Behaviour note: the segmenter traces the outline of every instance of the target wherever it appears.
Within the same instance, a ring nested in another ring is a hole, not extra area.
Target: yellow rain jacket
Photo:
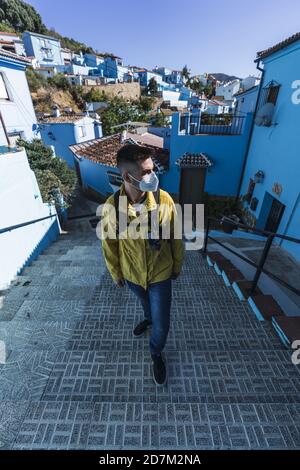
[[[169,278],[172,273],[180,274],[184,256],[184,244],[181,238],[174,238],[174,228],[178,220],[175,203],[169,194],[160,188],[160,203],[159,218],[160,224],[166,223],[168,218],[170,221],[170,243],[167,239],[161,240],[161,246],[160,250],[155,250],[150,247],[147,239],[141,238],[133,239],[129,237],[126,239],[107,237],[103,238],[103,230],[109,227],[115,234],[116,218],[111,216],[111,212],[109,213],[109,204],[114,205],[114,195],[109,196],[103,207],[101,228],[102,246],[104,256],[107,267],[114,281],[123,278],[140,285],[146,289],[148,284],[165,280]],[[144,203],[147,211],[156,209],[157,205],[155,198],[152,192],[148,192]],[[137,216],[136,209],[128,202],[128,223],[130,224]],[[120,189],[120,196],[126,196],[124,182]]]

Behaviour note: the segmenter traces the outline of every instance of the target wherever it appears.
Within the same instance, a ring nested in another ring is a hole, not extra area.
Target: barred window
[[[274,105],[276,105],[277,100],[280,88],[280,84],[275,81],[271,81],[264,87],[263,87],[261,92],[259,101],[258,110],[267,103],[271,103]]]

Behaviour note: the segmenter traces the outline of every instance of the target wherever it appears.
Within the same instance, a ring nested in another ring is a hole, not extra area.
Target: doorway
[[[276,233],[278,229],[286,206],[277,199],[270,194],[271,193],[266,192],[264,198],[258,221],[256,227],[264,230]]]

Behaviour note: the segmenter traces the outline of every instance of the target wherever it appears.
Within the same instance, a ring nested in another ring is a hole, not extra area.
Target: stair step
[[[272,318],[272,324],[276,333],[280,338],[287,346],[291,347],[294,341],[298,342],[297,346],[298,350],[300,346],[300,316],[293,316],[287,317],[281,316],[277,316]]]
[[[257,295],[248,298],[248,302],[255,315],[258,320],[262,321],[266,320],[271,321],[273,316],[285,316],[284,312],[279,305],[275,300],[272,295],[265,295]]]
[[[45,448],[50,449],[78,449],[78,447],[97,450],[118,449],[171,449],[175,450],[184,449],[204,450],[221,449],[292,449],[299,448],[299,411],[298,404],[288,404],[281,406],[273,403],[255,404],[222,404],[174,403],[167,401],[160,403],[131,403],[121,406],[117,403],[101,402],[65,402],[55,402],[33,403],[28,406],[28,410],[13,447],[20,450]],[[45,434],[39,431],[44,427],[47,416],[51,416],[54,432]],[[73,426],[74,419],[82,425],[78,428]],[[63,436],[61,430],[66,428],[71,430]],[[19,414],[25,413],[20,405]]]
[[[18,301],[25,300],[44,299],[53,300],[79,300],[90,299],[94,292],[94,287],[88,286],[79,286],[71,287],[67,286],[53,287],[34,286],[30,287],[26,287],[19,286],[12,289],[6,296],[7,300],[14,300]]]
[[[7,352],[6,364],[0,364],[0,443],[17,449],[66,448],[152,448],[156,449],[265,448],[300,448],[300,368],[294,365],[288,344],[276,335],[279,324],[267,322],[258,322],[253,313],[251,302],[240,302],[235,293],[214,270],[198,252],[187,252],[180,277],[174,281],[170,330],[164,354],[167,360],[168,380],[167,387],[157,387],[152,380],[152,364],[149,349],[149,332],[139,338],[133,337],[133,328],[143,317],[143,311],[139,301],[128,288],[116,289],[105,265],[100,242],[95,231],[63,234],[17,277],[9,290],[3,294],[4,305],[0,312],[0,340],[4,341]],[[220,273],[224,268],[229,284],[240,285],[241,274],[218,251],[214,257]],[[252,297],[259,308],[265,302],[270,307],[270,298]],[[295,334],[294,327],[287,336]],[[275,310],[273,302],[270,312]]]

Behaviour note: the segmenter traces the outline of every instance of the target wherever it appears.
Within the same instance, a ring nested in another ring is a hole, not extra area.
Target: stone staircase
[[[290,351],[285,349],[267,322],[258,322],[247,302],[240,302],[234,293],[197,252],[187,252],[182,274],[173,284],[171,328],[165,352],[168,365],[168,385],[159,388],[153,383],[147,336],[137,339],[132,336],[133,327],[142,317],[141,307],[128,288],[115,289],[102,259],[101,246],[92,227],[88,229],[74,230],[62,235],[18,276],[4,298],[4,304],[0,312],[0,338],[6,344],[7,362],[0,367],[0,445],[3,449],[300,449],[300,367],[292,364]]]

